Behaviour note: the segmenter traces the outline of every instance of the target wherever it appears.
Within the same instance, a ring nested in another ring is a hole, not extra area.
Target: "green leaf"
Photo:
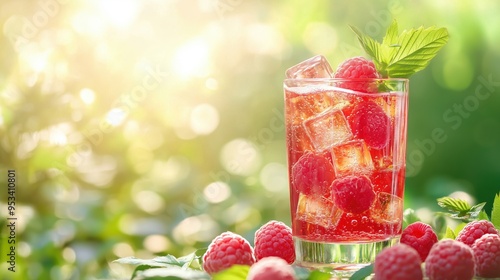
[[[136,266],[143,265],[153,267],[165,267],[169,266],[165,263],[160,263],[156,262],[153,260],[148,260],[140,259],[133,257],[124,257],[126,258],[121,258],[117,260],[113,261],[114,262],[123,264],[136,265]]]
[[[357,38],[365,52],[369,55],[374,59],[374,63],[377,69],[385,69],[387,65],[384,65],[384,57],[383,53],[382,46],[381,44],[370,37],[366,35],[357,28],[353,26],[349,26],[354,32],[357,36]]]
[[[377,70],[383,77],[402,78],[407,78],[413,74],[423,69],[428,65],[430,61],[447,42],[449,36],[446,28],[440,28],[432,27],[424,29],[423,27],[403,31],[401,35],[398,35],[398,23],[394,20],[388,28],[386,34],[381,44],[355,27],[349,26],[355,33],[362,47],[368,55],[372,57],[374,63]]]
[[[350,280],[360,280],[364,279],[369,276],[373,273],[373,264],[371,264],[369,265],[364,267],[355,272],[349,279]]]
[[[486,202],[485,202],[472,206],[468,212],[469,217],[470,215],[470,220],[477,220],[479,216],[482,211],[483,208],[486,204]]]
[[[471,207],[466,201],[449,197],[438,198],[438,205],[452,213],[442,213],[452,218],[459,219],[466,221],[470,221],[477,220],[482,210],[486,203],[480,203]]]
[[[500,193],[499,193],[497,194],[496,194],[494,199],[493,206],[491,214],[491,221],[497,229],[500,229]]]
[[[173,266],[168,268],[153,268],[145,270],[138,272],[136,278],[132,279],[143,280],[207,280],[211,278],[206,272],[193,270],[187,270],[177,266]]]
[[[391,56],[387,71],[389,77],[402,78],[408,77],[417,72],[423,69],[428,65],[430,61],[446,43],[449,37],[447,29],[432,27],[425,29],[421,27],[419,28],[403,32],[398,39],[398,43],[400,46]]]
[[[448,197],[444,197],[437,199],[438,205],[443,208],[444,208],[449,211],[456,213],[467,213],[471,207],[470,207],[469,203],[461,199],[459,199]]]
[[[245,280],[248,274],[248,273],[250,266],[244,265],[234,265],[230,267],[230,268],[218,273],[214,275],[212,279],[215,280]]]
[[[191,267],[194,261],[200,258],[201,257],[196,254],[197,252],[197,251],[187,255],[177,258],[174,256],[170,255],[170,254],[165,256],[155,257],[152,261],[160,263],[165,263],[165,264],[187,268]]]
[[[447,227],[444,235],[443,238],[455,239],[456,237],[456,235],[454,231],[449,227]]]
[[[332,276],[333,275],[327,272],[323,272],[318,270],[313,270],[315,271],[312,271],[307,279],[310,280],[327,280],[331,279]]]
[[[485,210],[481,210],[478,216],[477,215],[477,220],[488,220],[489,222],[489,218]]]
[[[382,45],[391,46],[396,47],[398,44],[398,37],[399,33],[398,29],[398,25],[396,20],[393,20],[391,24],[388,28],[386,34],[383,39]]]
[[[130,280],[138,279],[137,278],[137,276],[143,272],[143,271],[155,268],[159,268],[158,267],[147,265],[138,265],[133,272],[131,277]]]

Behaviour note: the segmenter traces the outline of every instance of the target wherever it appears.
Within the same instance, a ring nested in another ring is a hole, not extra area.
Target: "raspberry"
[[[416,222],[409,225],[403,230],[400,242],[408,245],[414,248],[418,253],[420,257],[422,262],[424,262],[431,248],[434,244],[438,242],[438,238],[436,234],[430,225],[420,222]]]
[[[375,280],[388,280],[392,279],[421,280],[423,276],[421,265],[420,257],[416,250],[405,244],[400,243],[384,249],[376,256],[374,266]]]
[[[294,280],[296,279],[294,271],[292,267],[284,260],[278,257],[265,257],[257,262],[251,266],[248,274],[246,279],[249,280]]]
[[[478,239],[485,234],[489,233],[498,234],[498,232],[490,221],[484,220],[480,220],[478,221],[474,221],[467,224],[459,233],[456,240],[461,241],[471,247],[474,241]]]
[[[473,253],[471,248],[463,243],[452,239],[444,239],[434,244],[430,251],[425,263],[425,271],[430,280],[438,279],[441,280],[469,280],[473,278],[475,266]]]
[[[372,79],[380,77],[377,71],[373,62],[366,59],[362,57],[353,57],[342,62],[338,67],[334,76],[335,78],[348,79]],[[364,82],[354,81],[352,82],[344,82],[340,84],[341,87],[357,91],[366,92],[376,92],[377,88],[375,84],[368,82]]]
[[[348,121],[354,136],[364,140],[369,147],[376,149],[381,149],[388,145],[390,137],[390,120],[381,107],[372,101],[365,101],[357,104],[348,118]]]
[[[471,247],[473,251],[475,259],[476,265],[476,275],[481,277],[490,278],[500,278],[500,236],[497,234],[485,234],[475,241]]]
[[[255,261],[253,249],[247,240],[237,234],[228,231],[221,234],[212,240],[212,241],[203,257],[203,269],[209,274],[214,274],[230,267],[235,264],[246,265],[252,265]]]
[[[295,260],[295,252],[291,228],[281,222],[272,220],[262,226],[255,232],[254,247],[255,256],[257,261],[266,257],[274,256],[284,259],[288,264],[292,264]]]
[[[293,182],[296,189],[305,194],[309,194],[313,193],[322,195],[325,197],[330,197],[330,192],[329,187],[335,177],[332,163],[324,156],[313,153],[305,153],[295,164],[292,168],[292,172]]]
[[[365,176],[356,176],[352,175],[337,179],[332,183],[333,197],[335,203],[339,208],[345,212],[354,213],[361,213],[369,209],[375,198],[375,194],[372,188],[372,185],[369,179]]]

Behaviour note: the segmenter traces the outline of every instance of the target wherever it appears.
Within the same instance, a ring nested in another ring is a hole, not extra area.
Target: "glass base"
[[[348,277],[361,268],[374,262],[376,255],[384,248],[392,246],[399,242],[399,237],[394,238],[382,241],[357,243],[333,243],[313,242],[294,237],[296,257],[295,265],[313,270],[314,269],[327,271],[337,276],[344,276]]]

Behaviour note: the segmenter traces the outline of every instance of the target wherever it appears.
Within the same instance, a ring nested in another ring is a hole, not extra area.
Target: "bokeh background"
[[[500,2],[495,0],[473,1],[402,1],[309,1],[191,0],[187,1],[173,0],[45,0],[39,1],[3,0],[0,4],[0,155],[1,279],[121,279],[130,277],[131,268],[111,262],[117,258],[131,256],[146,258],[169,253],[179,256],[206,246],[213,237],[226,230],[234,231],[252,240],[254,231],[271,218],[290,223],[284,130],[282,81],[287,68],[316,54],[324,54],[334,67],[346,58],[364,54],[348,25],[353,25],[379,40],[392,19],[397,19],[401,29],[435,25],[449,28],[450,40],[428,67],[411,78],[405,207],[414,208],[423,219],[431,219],[431,211],[437,211],[436,198],[452,194],[474,202],[487,202],[486,211],[490,212],[494,194],[500,189]],[[16,170],[17,261],[15,273],[8,272],[6,260],[7,174],[8,169]]]

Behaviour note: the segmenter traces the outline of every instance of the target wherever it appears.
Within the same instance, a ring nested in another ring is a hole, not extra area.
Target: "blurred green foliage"
[[[405,206],[415,208],[422,216],[437,207],[436,198],[454,193],[462,198],[488,202],[485,208],[490,213],[494,193],[500,190],[500,30],[500,2],[496,1],[317,1],[305,3],[297,1],[241,1],[218,0],[180,1],[120,1],[4,0],[0,5],[0,20],[3,32],[0,38],[0,161],[1,177],[0,213],[2,229],[0,279],[126,279],[132,269],[111,262],[117,258],[131,256],[146,258],[163,254],[183,255],[205,246],[216,235],[225,230],[235,231],[252,240],[255,229],[268,220],[277,219],[289,223],[288,189],[284,135],[282,82],[286,68],[317,54],[324,54],[334,67],[347,57],[364,55],[348,25],[354,25],[370,35],[380,39],[393,17],[398,20],[400,29],[432,25],[448,27],[451,40],[426,69],[411,78]],[[17,260],[15,274],[7,271],[6,186],[8,169],[16,170]]]

